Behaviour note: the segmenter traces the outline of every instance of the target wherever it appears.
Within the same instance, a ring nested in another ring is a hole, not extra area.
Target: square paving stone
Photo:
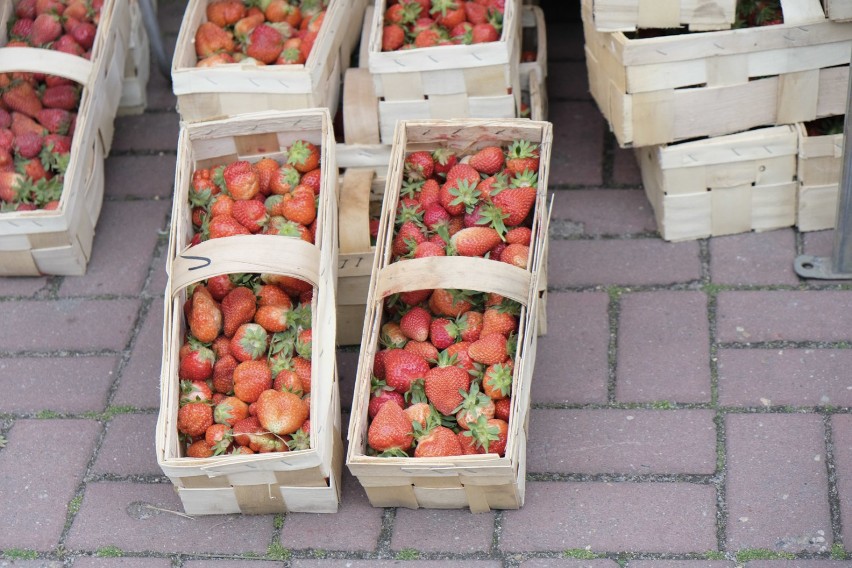
[[[704,552],[716,549],[716,515],[715,492],[712,486],[684,483],[527,482],[525,506],[517,511],[505,511],[499,549],[508,552],[533,551],[558,551],[587,548],[593,552],[615,552],[620,551],[670,553]]]
[[[106,433],[92,469],[93,474],[132,475],[162,475],[162,470],[157,463],[155,444],[155,435],[157,414],[120,414],[113,417],[106,426]]]
[[[138,198],[166,202],[170,201],[173,194],[176,160],[176,155],[172,153],[161,153],[152,155],[118,155],[107,158],[105,162],[105,187],[107,196],[115,199]]]
[[[852,367],[852,352],[844,349],[720,349],[719,354],[719,404],[726,406],[852,406],[852,379],[847,370]]]
[[[726,549],[730,552],[753,548],[760,548],[778,552],[824,552],[831,549],[832,535],[829,507],[823,420],[819,414],[761,414],[751,415],[731,414],[726,417],[727,456],[726,498],[728,508],[727,539]]]
[[[226,559],[209,558],[201,560],[187,560],[182,565],[183,568],[204,568],[209,566],[223,568],[282,568],[287,565],[282,562],[272,562],[261,559],[252,560]]]
[[[319,560],[309,559],[297,559],[292,562],[292,568],[423,568],[446,568],[450,565],[469,568],[501,568],[504,564],[499,560],[412,560],[376,559],[364,560],[330,559]]]
[[[770,285],[774,284],[797,285],[800,281],[794,270],[794,261],[796,256],[795,241],[795,233],[791,228],[771,231],[709,238],[711,279],[714,283],[734,285]]]
[[[123,116],[115,118],[115,134],[112,146],[112,153],[133,152],[149,153],[162,151],[167,152],[174,152],[177,146],[179,127],[179,115],[173,111],[168,113],[147,113],[140,115]]]
[[[164,297],[168,284],[168,275],[166,270],[167,260],[167,247],[162,239],[159,248],[155,253],[150,267],[149,278],[144,291],[149,295],[159,297]],[[167,225],[166,230],[169,230]]]
[[[134,557],[80,557],[74,560],[73,568],[171,568],[172,564],[170,558]]]
[[[815,560],[799,559],[794,560],[760,560],[750,561],[745,564],[745,568],[848,568],[850,564],[849,561]]]
[[[716,464],[716,434],[713,412],[708,410],[574,410],[532,409],[527,451],[528,471],[538,473],[581,473],[586,474],[621,473],[638,475],[653,474],[713,474]]]
[[[617,185],[640,186],[642,183],[641,172],[633,149],[623,149],[614,144],[613,159],[612,182]],[[650,213],[653,226],[650,230],[657,230],[656,222],[653,216],[653,209],[646,196],[646,208]],[[645,196],[644,191],[642,191],[643,198]]]
[[[709,363],[710,342],[706,294],[701,292],[683,291],[661,291],[622,294],[620,303],[616,376],[616,399],[620,402],[649,402],[665,400],[675,402],[709,402],[711,398],[711,377]]]
[[[531,386],[531,399],[533,403],[603,403],[607,401],[609,330],[608,307],[609,299],[607,294],[602,292],[550,292],[548,296],[548,334],[538,338],[538,344],[534,380]]]
[[[584,235],[621,235],[650,232],[657,230],[651,207],[642,191],[634,189],[591,189],[555,191],[552,219],[572,221],[582,226]]]
[[[58,544],[66,521],[68,503],[72,500],[83,477],[100,431],[100,425],[93,420],[61,419],[22,419],[14,422],[7,435],[7,444],[0,454],[0,478],[3,489],[0,493],[0,509],[3,513],[3,529],[0,533],[0,549],[53,550]]]
[[[26,277],[20,276],[18,277],[0,277],[0,296],[5,297],[19,297],[32,298],[35,294],[44,289],[49,281],[47,277]]]
[[[839,497],[843,541],[847,552],[852,542],[852,415],[844,414],[832,415],[831,422],[833,449],[833,453],[837,478],[837,489]]]
[[[736,563],[725,561],[697,560],[629,560],[626,568],[733,568]]]
[[[597,186],[602,184],[603,178],[602,167],[605,125],[604,120],[592,102],[577,102],[549,101],[549,120],[556,124],[571,122],[572,128],[555,128],[553,132],[553,141],[551,155],[551,169],[548,181],[548,186]]]
[[[472,514],[466,510],[413,510],[401,508],[397,510],[390,546],[392,550],[413,549],[423,552],[442,552],[458,554],[465,554],[488,551],[492,543],[494,531],[494,513]]]
[[[179,498],[171,484],[151,484],[107,481],[87,484],[82,503],[67,536],[65,547],[74,550],[94,550],[106,546],[114,546],[126,552],[180,553],[185,554],[265,554],[273,534],[273,515],[200,515],[189,518],[183,514],[183,508]]]
[[[45,410],[71,414],[89,411],[100,412],[105,409],[109,391],[116,377],[115,371],[119,359],[115,356],[91,357],[38,357],[0,358],[0,390],[5,394],[0,400],[0,413],[34,413]],[[51,388],[44,388],[47,383]]]
[[[50,560],[7,560],[0,558],[0,568],[63,568],[64,563],[60,561]]]
[[[520,568],[615,568],[619,566],[615,561],[607,559],[583,559],[561,558],[533,558],[521,562]]]
[[[122,371],[120,380],[112,401],[113,405],[127,405],[137,408],[158,408],[160,401],[160,374],[163,351],[163,319],[164,313],[163,304],[160,299],[154,299],[151,303],[140,330],[135,339],[128,362]]]

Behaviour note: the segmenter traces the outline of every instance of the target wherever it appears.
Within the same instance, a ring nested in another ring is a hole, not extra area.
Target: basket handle
[[[376,96],[372,77],[368,69],[360,68],[351,68],[346,71],[344,81],[343,106],[344,136],[346,144],[380,144],[378,108],[378,100]]]
[[[89,85],[93,67],[92,62],[83,58],[65,53],[41,48],[19,47],[3,47],[0,51],[0,72],[23,71],[55,75],[75,81],[85,86]]]
[[[347,168],[343,175],[339,198],[339,254],[362,253],[371,250],[369,230],[369,207],[372,181],[375,176],[375,171],[367,168]]]

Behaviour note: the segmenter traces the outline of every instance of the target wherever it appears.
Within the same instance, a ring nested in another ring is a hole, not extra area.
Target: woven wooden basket
[[[131,20],[131,25],[127,56],[122,84],[122,89],[117,116],[142,114],[147,106],[147,86],[150,75],[150,48],[148,36],[143,24],[141,12],[137,0],[132,0],[129,4]]]
[[[593,20],[595,29],[602,32],[631,31],[641,28],[676,28],[687,25],[690,31],[701,31],[729,29],[735,21],[736,13],[736,0],[593,0]]]
[[[109,1],[104,4],[90,60],[51,50],[25,47],[8,47],[0,49],[0,72],[13,71],[39,72],[71,79],[83,86],[69,165],[58,209],[0,213],[0,276],[80,275],[85,273],[91,253],[96,224],[100,213],[104,191],[104,158],[108,153],[114,131],[113,123],[118,103],[118,92],[126,53],[124,39],[129,31],[129,13],[126,3]],[[12,15],[12,3],[4,3],[0,9],[0,43],[6,44],[7,23]]]
[[[540,276],[546,252],[547,229],[546,184],[552,134],[550,124],[522,120],[490,121],[468,119],[452,121],[401,121],[396,131],[371,278],[349,430],[347,466],[364,488],[371,503],[376,507],[398,506],[412,508],[468,508],[474,512],[521,507],[524,499],[529,392],[535,362]],[[371,373],[383,318],[383,299],[393,293],[428,288],[451,288],[495,292],[518,301],[523,305],[515,369],[509,439],[504,458],[493,454],[439,458],[390,458],[369,456],[366,452]],[[488,259],[464,257],[434,257],[391,263],[390,253],[395,212],[403,175],[403,161],[407,152],[446,146],[460,150],[471,150],[494,143],[501,143],[521,137],[540,144],[541,156],[539,191],[534,216],[530,268],[526,270]]]
[[[659,232],[665,240],[676,241],[787,227],[795,224],[796,206],[796,170],[797,134],[793,126],[779,126],[691,142],[635,149],[646,194],[653,207]]]
[[[849,54],[852,49],[852,27],[827,20],[818,2],[811,0],[782,0],[785,24],[732,30],[636,39],[630,39],[621,32],[609,33],[597,32],[593,26],[591,0],[583,0],[582,11],[586,44],[585,48],[590,90],[620,145],[638,147],[733,133],[760,126],[791,124],[845,113],[849,67]]]
[[[372,14],[365,18],[361,62],[366,61],[373,80],[378,103],[379,129],[381,141],[387,145],[392,142],[396,120],[442,119],[475,117],[480,118],[511,118],[517,116],[520,100],[519,64],[521,25],[521,5],[519,0],[506,0],[502,35],[499,41],[469,45],[454,45],[386,52],[381,51],[382,29],[386,0],[376,0]]]
[[[820,136],[809,136],[803,124],[797,124],[796,128],[799,136],[798,159],[798,192],[796,225],[800,231],[810,231],[834,228],[837,214],[837,202],[842,171],[844,135],[839,134]]]
[[[331,0],[318,36],[308,59],[304,65],[271,65],[263,66],[237,63],[197,69],[194,36],[198,26],[206,20],[206,7],[209,0],[190,0],[180,28],[172,64],[172,83],[181,119],[190,122],[233,116],[247,111],[288,110],[323,107],[337,109],[342,72],[348,67],[351,52],[358,40],[366,0]]]
[[[161,403],[157,429],[157,453],[160,466],[173,483],[188,514],[312,512],[336,512],[339,501],[342,452],[340,408],[335,353],[335,293],[337,241],[336,194],[337,177],[330,117],[327,108],[301,111],[252,113],[230,119],[183,125],[179,139],[172,228],[169,247],[169,289],[165,300],[164,347],[161,377]],[[176,427],[179,393],[177,376],[178,354],[184,331],[183,305],[188,285],[213,276],[228,273],[272,273],[296,277],[313,284],[312,317],[313,340],[310,450],[198,459],[183,457]],[[322,178],[318,210],[316,246],[294,238],[265,235],[247,235],[208,240],[189,248],[192,229],[188,201],[189,180],[193,169],[243,159],[251,161],[264,156],[280,157],[284,149],[299,138],[321,146]]]

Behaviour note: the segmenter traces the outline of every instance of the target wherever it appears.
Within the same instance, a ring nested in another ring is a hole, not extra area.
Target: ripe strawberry
[[[456,360],[445,351],[439,355],[437,366],[430,369],[425,377],[425,392],[430,403],[440,412],[445,415],[452,415],[462,401],[463,397],[459,391],[469,391],[471,378],[468,372],[455,364]]]
[[[13,111],[11,114],[11,122],[10,129],[15,137],[20,136],[25,133],[34,133],[42,136],[48,134],[47,130],[32,118],[20,112]]]
[[[507,244],[521,244],[529,246],[531,242],[531,228],[520,226],[511,229],[506,233],[505,238]]]
[[[36,0],[21,0],[15,4],[15,16],[22,19],[26,18],[33,19],[37,16],[36,7]]]
[[[456,328],[452,321],[446,318],[439,317],[432,320],[429,330],[429,339],[436,349],[443,350],[455,343],[456,337]]]
[[[256,324],[260,326],[269,333],[283,332],[290,327],[290,316],[291,310],[290,306],[282,304],[276,305],[265,305],[259,307],[254,315],[254,320]]]
[[[481,336],[488,335],[494,333],[499,333],[507,337],[511,333],[517,329],[517,321],[515,316],[512,312],[513,310],[501,307],[490,307],[484,312]]]
[[[450,29],[462,22],[466,19],[465,11],[463,5],[465,3],[460,0],[433,0],[430,13],[435,19],[438,24]]]
[[[30,44],[35,47],[41,47],[58,39],[63,32],[63,29],[58,16],[54,14],[42,13],[35,18],[29,38]]]
[[[451,429],[439,425],[418,438],[417,445],[414,453],[414,457],[438,457],[463,455],[463,449],[456,435]]]
[[[192,335],[202,343],[211,343],[216,339],[222,328],[222,316],[221,309],[204,286],[197,286],[193,292],[190,310],[187,319]]]
[[[478,311],[471,310],[464,313],[454,322],[458,337],[463,341],[473,342],[479,339],[483,326],[483,313]]]
[[[265,196],[270,194],[271,190],[270,187],[271,181],[278,173],[280,166],[276,160],[265,156],[253,165],[258,177],[259,187],[259,192]]]
[[[399,300],[404,304],[410,306],[416,305],[428,300],[433,291],[429,289],[419,290],[404,292],[399,293]]]
[[[278,286],[283,290],[292,296],[298,296],[304,292],[312,291],[313,287],[309,282],[290,276],[274,274],[264,274],[262,278],[263,283],[268,284],[274,284]]]
[[[237,328],[231,340],[229,352],[239,361],[259,360],[265,357],[267,350],[268,333],[264,328],[256,323],[243,323]]]
[[[244,17],[245,17],[247,8],[241,0],[213,0],[207,5],[206,12],[207,20],[222,28],[232,25]]]
[[[311,224],[316,218],[317,212],[315,195],[313,191],[310,187],[303,185],[297,185],[291,192],[283,196],[282,209],[285,218],[296,223],[307,226]]]
[[[249,37],[248,44],[246,48],[246,54],[251,57],[266,64],[272,64],[277,60],[283,49],[284,39],[285,39],[277,29],[271,25],[265,24],[260,24],[253,29]]]
[[[289,309],[292,305],[292,301],[288,295],[281,288],[274,284],[262,284],[257,290],[257,306],[278,305],[284,306]]]
[[[406,221],[401,226],[393,238],[392,247],[392,252],[394,256],[401,256],[407,254],[413,250],[418,244],[426,241],[426,237],[418,223],[414,221]]]
[[[400,408],[404,408],[404,400],[402,394],[395,391],[382,380],[375,377],[371,378],[371,395],[368,406],[368,415],[370,419],[373,419],[382,405],[386,402],[391,401],[398,405]]]
[[[419,48],[432,47],[440,44],[444,39],[439,28],[432,27],[424,30],[418,33],[414,39],[414,46]]]
[[[508,423],[503,420],[495,418],[487,419],[484,415],[478,419],[476,423],[471,425],[467,432],[475,441],[476,445],[480,446],[485,449],[485,453],[493,453],[503,456],[508,439]]]
[[[399,323],[402,333],[410,339],[421,342],[427,340],[429,336],[430,324],[432,320],[431,314],[424,308],[415,306],[404,315],[402,317]]]
[[[237,286],[226,294],[221,303],[221,308],[223,316],[223,332],[226,337],[232,338],[239,327],[252,321],[256,310],[256,298],[252,290],[244,286]]]
[[[409,390],[413,381],[419,378],[424,378],[429,371],[429,365],[425,360],[417,355],[401,349],[396,348],[388,350],[383,357],[383,363],[385,371],[385,380],[388,386],[392,387],[395,391],[404,394]]]
[[[512,365],[508,363],[490,365],[486,370],[482,382],[482,386],[483,392],[493,400],[497,400],[506,398],[511,394],[512,384]]]
[[[23,175],[13,171],[0,172],[0,201],[9,202],[9,203],[18,201],[18,189],[25,180]]]
[[[44,107],[51,108],[57,108],[75,112],[79,104],[80,94],[80,89],[77,85],[71,84],[62,84],[48,87],[42,92],[41,103]],[[73,132],[73,127],[69,127],[69,132]]]
[[[179,360],[178,378],[190,381],[205,381],[213,376],[213,370],[216,357],[211,349],[195,341],[190,340],[189,344],[190,348],[189,353]]]
[[[402,331],[401,326],[395,322],[387,322],[382,325],[380,332],[380,342],[383,347],[387,349],[402,348],[407,344],[408,338]]]
[[[539,168],[539,150],[538,145],[525,140],[518,140],[511,143],[507,152],[506,167],[509,174],[513,176],[522,173],[527,170],[533,172],[537,172]]]
[[[239,362],[229,353],[218,358],[215,363],[213,368],[212,385],[214,391],[225,395],[229,395],[233,393],[233,373]]]
[[[27,41],[32,31],[34,20],[34,18],[18,18],[13,24],[9,31],[10,38],[14,40]]]
[[[42,110],[42,104],[34,87],[30,84],[23,81],[14,82],[2,93],[2,101],[10,111],[15,111],[32,118],[36,118],[40,110]],[[51,89],[48,88],[45,92]]]
[[[223,193],[214,194],[210,207],[210,213],[213,218],[222,215],[232,217],[234,199],[228,195]]]
[[[458,159],[454,152],[447,148],[438,148],[432,152],[435,165],[434,173],[439,176],[446,177],[448,173],[457,163]]]
[[[197,56],[201,59],[211,56],[219,52],[230,53],[234,52],[235,48],[234,38],[232,33],[211,22],[204,22],[197,28],[195,36],[195,49]]]
[[[397,24],[383,26],[382,35],[382,51],[394,51],[400,49],[405,43],[405,31],[403,27]]]
[[[416,396],[424,402],[415,402],[403,410],[410,421],[415,428],[419,427],[424,429],[437,418],[434,411],[433,407],[425,401],[425,393],[421,393]],[[422,391],[422,383],[418,386]]]
[[[97,32],[97,28],[92,22],[81,21],[72,28],[69,33],[74,40],[81,46],[84,51],[90,50],[92,48]]]
[[[259,419],[255,416],[250,416],[233,424],[234,442],[242,446],[247,446],[252,450],[259,453],[280,452],[288,451],[288,447],[282,439],[267,431],[260,423]]]
[[[289,147],[287,163],[293,166],[299,172],[303,174],[315,169],[320,166],[320,150],[313,144],[304,140],[298,140]]]
[[[526,245],[518,244],[511,244],[504,249],[499,258],[500,261],[505,262],[524,269],[528,268],[528,262],[530,247]]]
[[[237,200],[234,202],[232,215],[239,223],[245,227],[252,233],[257,233],[261,231],[267,223],[269,218],[264,203],[256,199],[250,199],[248,200]]]
[[[250,404],[258,400],[262,392],[271,388],[272,384],[272,372],[266,360],[248,360],[240,363],[236,368],[233,375],[234,383],[234,392],[235,396],[244,402]]]
[[[320,194],[322,175],[321,168],[316,168],[309,171],[304,174],[301,179],[300,184],[308,186],[313,190],[315,195]]]
[[[213,394],[209,386],[204,381],[182,380],[179,382],[180,390],[179,404],[182,406],[194,402],[210,402]]]
[[[207,428],[213,424],[213,410],[209,404],[205,402],[192,402],[179,408],[177,426],[178,431],[191,437],[203,436]]]
[[[305,393],[310,393],[312,389],[311,378],[311,361],[301,357],[297,356],[292,359],[293,367],[301,382],[302,388]]]
[[[502,148],[498,146],[488,146],[480,150],[471,157],[468,164],[482,174],[489,175],[495,174],[502,170],[505,162]]]
[[[221,302],[229,292],[236,288],[236,285],[227,273],[207,278],[206,286],[212,297],[217,301]]]
[[[51,44],[51,49],[57,51],[80,57],[84,56],[86,50],[69,34],[64,34]]]
[[[462,449],[462,455],[469,455],[484,454],[486,450],[482,447],[477,445],[472,435],[469,435],[469,430],[461,430],[456,435]]]
[[[232,426],[237,422],[249,416],[248,404],[235,396],[227,396],[220,402],[216,406],[214,410],[214,419],[216,423]]]
[[[388,451],[400,454],[410,449],[413,443],[413,431],[411,423],[402,408],[392,401],[388,401],[380,407],[368,430],[368,443],[371,448],[380,453]]]
[[[500,38],[500,32],[491,23],[485,22],[474,25],[471,31],[471,42],[474,44],[498,41]]]
[[[310,361],[312,358],[312,329],[308,328],[301,331],[299,333],[296,340],[296,351],[300,358]]]
[[[462,401],[455,411],[456,421],[460,428],[467,430],[473,424],[477,422],[480,416],[484,416],[489,419],[494,417],[495,409],[495,404],[489,397],[480,391],[477,383],[472,383],[469,392],[465,393]]]
[[[488,10],[486,6],[472,1],[467,1],[464,5],[466,20],[474,25],[488,21]]]
[[[210,221],[208,226],[209,238],[212,239],[238,235],[248,235],[252,233],[246,227],[241,224],[231,215],[215,215]]]
[[[532,209],[536,201],[537,191],[534,186],[514,187],[510,187],[497,192],[492,192],[492,201],[494,205],[500,209],[503,213],[509,215],[502,221],[506,226],[510,227],[518,225],[522,223]]]
[[[257,401],[257,417],[263,427],[274,434],[279,435],[286,435],[297,431],[308,417],[308,408],[299,396],[291,392],[274,390],[270,389],[262,393]]]
[[[44,141],[44,137],[40,135],[31,132],[27,132],[16,137],[13,143],[13,148],[18,156],[27,159],[32,159],[39,155],[42,150]]]
[[[437,359],[439,352],[437,348],[429,341],[408,341],[403,348],[403,349],[419,356],[428,361]]]
[[[214,456],[214,449],[207,443],[205,439],[200,439],[190,444],[187,448],[186,453],[186,457],[197,458],[206,458]]]
[[[445,245],[434,242],[426,241],[417,245],[414,252],[414,258],[421,258],[439,256],[446,256]]]
[[[74,116],[71,112],[63,109],[49,108],[44,108],[37,113],[36,120],[50,132],[50,133],[64,135],[68,134],[71,123]]]
[[[435,289],[432,293],[429,299],[429,307],[433,314],[437,316],[442,316],[457,317],[473,308],[473,303],[470,302],[470,296],[463,291],[444,289]]]
[[[299,377],[293,370],[285,368],[278,370],[277,374],[275,374],[276,368],[276,363],[273,363],[273,374],[275,377],[273,381],[272,389],[278,391],[287,391],[297,395],[302,396],[304,393]],[[286,361],[286,357],[285,359],[281,359],[281,361]]]
[[[430,152],[426,151],[418,151],[410,154],[405,158],[404,165],[404,174],[407,179],[417,181],[431,178],[434,172],[434,160]]]
[[[227,165],[221,172],[222,181],[228,192],[234,200],[249,200],[255,197],[259,193],[260,185],[258,174],[249,162],[244,160],[238,160]]]
[[[494,229],[490,227],[477,226],[475,227],[468,227],[463,229],[452,236],[451,243],[459,255],[464,256],[482,256],[486,253],[501,241],[500,234]]]
[[[489,333],[491,334],[481,336],[480,339],[472,343],[468,349],[468,353],[473,360],[486,365],[498,364],[504,362],[508,356],[507,347],[507,337],[500,333]]]
[[[273,22],[287,22],[291,27],[296,27],[301,23],[302,17],[301,11],[299,6],[290,4],[285,0],[271,0],[266,7],[264,11],[264,15],[267,20]]]
[[[233,435],[232,430],[228,425],[215,423],[206,430],[204,440],[208,446],[212,448],[213,455],[220,455],[226,452],[233,440]]]
[[[495,400],[495,418],[508,422],[510,417],[511,409],[511,398],[507,397],[499,400]]]

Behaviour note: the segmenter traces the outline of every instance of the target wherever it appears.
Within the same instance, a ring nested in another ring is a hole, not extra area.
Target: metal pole
[[[849,80],[847,95],[847,109],[844,122],[844,138],[843,159],[838,199],[833,248],[831,258],[806,255],[801,255],[794,260],[794,268],[797,274],[803,278],[847,280],[852,278],[852,145],[850,135],[852,108],[852,67],[850,67]]]
[[[152,53],[156,61],[160,73],[171,83],[171,72],[170,59],[166,56],[161,34],[157,19],[153,9],[152,0],[138,0],[145,29],[148,36]]]

